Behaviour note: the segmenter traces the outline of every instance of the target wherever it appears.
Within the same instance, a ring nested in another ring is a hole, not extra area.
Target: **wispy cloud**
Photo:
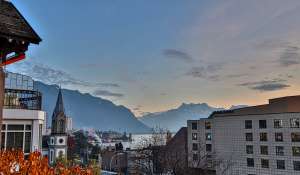
[[[209,80],[215,81],[219,80],[220,76],[216,73],[222,68],[222,64],[210,64],[206,66],[201,66],[193,67],[189,70],[187,71],[185,75],[188,76],[190,76],[196,78],[201,78]]]
[[[97,83],[94,85],[98,86],[109,87],[113,87],[118,88],[121,86],[119,84],[113,83]]]
[[[247,73],[238,73],[236,74],[230,74],[225,77],[230,78],[235,78],[246,77],[250,75]]]
[[[278,83],[275,83],[271,84],[263,84],[252,87],[253,90],[266,91],[273,91],[280,90],[290,87],[290,85]]]
[[[90,87],[112,87],[116,88],[120,87],[120,85],[115,83],[105,83],[99,82],[94,83],[86,81],[76,78],[70,74],[64,71],[53,68],[49,66],[37,63],[36,64],[33,60],[32,62],[25,62],[18,65],[18,71],[20,71],[20,73],[23,73],[32,77],[36,80],[41,81],[48,84],[67,85],[81,86]]]
[[[35,79],[42,81],[46,83],[52,84],[69,85],[75,85],[88,86],[91,84],[90,83],[78,79],[63,71],[51,68],[51,67],[45,65],[41,65],[36,64],[32,65],[31,64],[31,69],[27,69],[25,70],[26,72],[26,74],[28,74],[34,78]],[[30,63],[29,66],[28,68],[30,67]]]
[[[285,89],[291,86],[287,84],[286,85],[286,80],[280,79],[274,79],[272,80],[266,80],[254,82],[248,82],[240,84],[237,85],[241,86],[246,87],[253,90],[257,90],[262,92],[273,91]]]
[[[290,46],[287,46],[281,54],[279,60],[278,60],[280,65],[286,67],[293,66],[291,65],[296,65],[300,64],[300,52],[299,54],[300,48],[298,46],[294,46],[288,45]]]
[[[206,76],[205,68],[203,67],[194,67],[190,69],[186,74],[187,76],[191,76],[197,78],[205,78]]]
[[[107,90],[95,90],[93,94],[97,96],[108,97],[123,97],[124,95],[124,94],[112,92]]]
[[[163,55],[164,55],[169,58],[172,58],[185,61],[188,62],[192,62],[193,60],[192,56],[187,53],[187,52],[175,49],[167,49],[163,50]]]
[[[162,96],[167,96],[167,93],[163,92],[159,94]]]

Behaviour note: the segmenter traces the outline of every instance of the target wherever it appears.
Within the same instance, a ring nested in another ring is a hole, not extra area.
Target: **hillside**
[[[78,91],[73,90],[63,89],[63,96],[64,100],[65,108],[67,115],[73,118],[73,127],[80,128],[94,128],[102,130],[112,130],[122,132],[145,133],[150,131],[149,127],[140,122],[129,109],[123,106],[118,106],[108,100],[93,96],[89,94],[83,94]],[[42,107],[47,113],[48,121],[49,125],[51,122],[51,118],[58,92],[58,85],[48,85],[41,82],[35,82],[35,87],[43,94]]]

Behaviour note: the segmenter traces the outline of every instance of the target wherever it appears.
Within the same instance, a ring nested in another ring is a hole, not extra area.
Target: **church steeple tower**
[[[60,87],[59,90],[55,107],[52,116],[52,125],[50,138],[49,143],[49,163],[52,164],[56,161],[57,158],[61,157],[66,158],[67,152],[67,137],[66,128],[67,118],[65,114],[62,91]]]
[[[52,134],[65,134],[66,132],[66,122],[67,118],[66,118],[64,106],[63,101],[62,91],[60,87],[56,103],[52,116]]]

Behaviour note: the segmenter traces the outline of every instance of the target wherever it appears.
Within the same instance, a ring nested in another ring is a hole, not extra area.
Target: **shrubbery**
[[[93,173],[94,168],[90,167],[86,168],[83,168],[79,166],[68,166],[58,162],[54,167],[49,166],[48,164],[48,160],[46,157],[42,157],[40,152],[35,152],[31,153],[25,160],[23,152],[19,151],[0,151],[0,175],[10,175],[8,174],[17,175],[91,175],[100,173],[98,172]]]

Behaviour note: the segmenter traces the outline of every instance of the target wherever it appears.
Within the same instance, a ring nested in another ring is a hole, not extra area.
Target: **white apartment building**
[[[45,112],[41,110],[41,94],[33,88],[33,81],[31,77],[26,76],[18,74],[11,73],[7,73],[5,81],[5,94],[2,125],[1,134],[2,139],[1,144],[1,149],[21,149],[24,151],[25,155],[33,151],[41,151],[42,147],[42,135],[45,119]]]
[[[210,168],[216,170],[216,174],[241,175],[300,175],[300,96],[292,96],[268,100],[269,104],[224,111],[217,111],[211,114],[209,118],[197,120],[191,120],[187,122],[188,128],[188,161],[189,167],[197,168],[208,167],[211,165],[216,165],[216,167],[212,166]],[[207,166],[207,162],[212,163]]]

